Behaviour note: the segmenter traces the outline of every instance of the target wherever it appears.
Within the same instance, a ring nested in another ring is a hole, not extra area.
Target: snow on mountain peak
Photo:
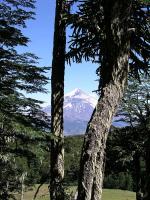
[[[83,100],[87,102],[94,108],[96,106],[97,100],[93,97],[89,95],[83,91],[79,88],[75,88],[74,90],[69,93],[65,95],[65,100],[73,98],[74,99],[79,99]]]
[[[72,97],[82,95],[83,93],[86,94],[79,88],[75,88],[74,90],[66,94],[65,97]]]
[[[89,121],[92,114],[93,110],[95,107],[97,102],[96,98],[95,98],[78,88],[76,88],[71,92],[65,95],[64,100],[64,132],[66,135],[73,134],[80,134],[85,132],[87,125],[88,121]],[[44,113],[45,111],[50,117],[50,114],[51,106],[48,106],[43,109]],[[125,125],[119,122],[113,122],[113,125],[117,127],[118,126],[120,127],[125,126]]]

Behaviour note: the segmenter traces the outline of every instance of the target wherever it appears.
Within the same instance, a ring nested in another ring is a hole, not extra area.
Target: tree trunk
[[[142,200],[142,196],[141,181],[141,171],[140,158],[140,154],[137,152],[134,157],[135,172],[136,180],[136,200]]]
[[[146,184],[144,189],[144,193],[143,200],[150,200],[150,137],[148,133],[148,138],[148,139],[146,143],[146,179],[145,177]],[[147,132],[150,133],[149,128],[147,130],[149,131]]]
[[[80,171],[78,189],[78,200],[100,200],[102,195],[102,191],[104,168],[104,159],[107,136],[112,122],[113,117],[116,111],[123,94],[127,82],[128,66],[129,46],[128,22],[130,14],[130,0],[104,0],[103,2],[105,26],[104,34],[103,55],[102,66],[100,70],[101,78],[101,95],[99,99],[90,121],[87,128],[84,140],[80,165]]]
[[[24,196],[25,186],[24,181],[25,183],[25,177],[27,176],[27,172],[26,172],[22,174],[21,179],[21,199],[19,200],[24,200]]]
[[[64,198],[63,180],[64,178],[64,150],[63,143],[64,145],[63,126],[63,113],[64,91],[64,81],[65,63],[65,59],[66,37],[66,25],[64,20],[65,8],[65,1],[60,0],[56,0],[56,8],[55,25],[54,36],[53,59],[52,64],[51,87],[51,131],[54,137],[51,143],[51,161],[50,194],[50,199],[53,200],[63,200]]]

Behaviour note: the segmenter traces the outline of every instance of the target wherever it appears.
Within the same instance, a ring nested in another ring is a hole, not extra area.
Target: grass
[[[48,200],[49,197],[48,186],[49,185],[45,184],[40,188],[40,190],[37,196],[36,200]],[[37,189],[38,185],[34,185],[36,186],[30,189],[24,193],[24,200],[32,200]],[[17,195],[17,200],[20,200],[20,195]]]
[[[103,189],[103,196],[102,200],[135,200],[135,193],[133,192],[121,190],[111,189]],[[36,200],[49,200],[48,185],[46,185],[46,184],[42,186],[37,196]],[[26,192],[25,191],[24,200],[32,200],[36,190],[37,186],[37,184],[33,189]],[[76,190],[74,189],[77,187],[70,187],[67,191],[67,193],[70,193]]]
[[[104,189],[103,192],[103,196],[102,200],[135,200],[135,193],[133,192],[128,191],[124,190],[108,189]]]

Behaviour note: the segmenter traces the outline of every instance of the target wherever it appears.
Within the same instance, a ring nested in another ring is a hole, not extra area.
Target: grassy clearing
[[[36,200],[47,200],[49,199],[49,195],[48,186],[47,184],[44,184],[40,189],[38,194]],[[24,200],[33,200],[34,195],[37,189],[38,185],[35,185],[35,186],[24,193]],[[20,200],[20,195],[17,195],[17,200]]]
[[[103,192],[103,196],[102,200],[135,200],[135,193],[133,192],[121,190],[109,189],[104,189]],[[36,200],[49,200],[48,185],[46,185],[46,184],[42,186],[37,196]],[[26,192],[25,191],[24,200],[32,200],[35,193],[36,189],[38,186],[36,185],[33,189]],[[67,193],[71,193],[75,191],[76,187],[69,187],[71,188],[67,189]],[[19,198],[17,199],[19,200]]]
[[[104,189],[103,192],[103,196],[102,200],[135,200],[135,193],[133,192],[121,190],[109,189]]]

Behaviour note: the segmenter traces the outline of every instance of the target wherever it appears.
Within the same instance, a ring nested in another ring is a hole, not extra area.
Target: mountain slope
[[[73,120],[89,121],[90,118],[97,101],[92,97],[87,94],[80,89],[76,88],[78,89],[76,89],[70,93],[66,94],[64,100],[64,119]]]
[[[64,100],[64,131],[65,135],[70,135],[83,134],[85,133],[88,121],[89,121],[93,111],[96,105],[97,101],[95,98],[85,93],[85,92],[78,88],[76,88],[76,89],[69,93],[65,95]],[[50,114],[51,107],[49,106],[48,106],[43,109],[49,116]],[[124,123],[119,122],[113,122],[113,125],[121,127],[126,125],[122,124]],[[118,119],[118,117],[115,118]]]

